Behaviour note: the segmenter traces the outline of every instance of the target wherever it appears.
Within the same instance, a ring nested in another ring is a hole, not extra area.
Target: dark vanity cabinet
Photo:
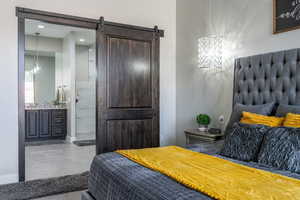
[[[43,109],[39,110],[26,110],[25,113],[25,117],[26,125],[25,123],[26,131],[26,136],[25,138],[26,142],[42,140],[57,139],[65,139],[67,131],[67,114],[66,109]]]
[[[38,124],[39,118],[39,111],[35,110],[25,111],[26,129],[26,140],[37,139],[39,136],[39,122]]]
[[[52,112],[51,121],[52,121],[51,126],[52,132],[52,137],[65,137],[66,135],[66,110],[57,110],[54,112]]]
[[[42,138],[46,138],[51,137],[51,123],[52,113],[54,113],[50,110],[40,110],[39,113],[39,117],[38,121],[39,127],[39,137]]]

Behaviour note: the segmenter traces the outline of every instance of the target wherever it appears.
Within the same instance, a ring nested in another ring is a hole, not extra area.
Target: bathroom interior
[[[46,23],[34,20],[26,20],[25,25],[25,133],[25,173],[26,180],[54,177],[79,173],[87,171],[95,153],[96,108],[96,35],[95,30],[86,29]]]

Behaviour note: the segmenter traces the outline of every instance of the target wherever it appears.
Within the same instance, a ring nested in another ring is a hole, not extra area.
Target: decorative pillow
[[[276,112],[276,116],[279,117],[284,117],[289,113],[291,113],[300,114],[300,105],[288,105],[280,104],[277,109]]]
[[[286,116],[283,126],[287,127],[300,128],[300,115],[298,114],[288,113]]]
[[[262,164],[267,165],[283,170],[288,170],[293,172],[300,173],[300,129],[281,127],[276,128],[270,128],[265,135],[265,137],[260,150],[258,157],[258,162]]]
[[[231,130],[232,130],[226,137],[224,145],[220,153],[220,155],[243,161],[251,161],[255,160],[259,151],[264,135],[268,128],[264,126],[258,125],[252,125],[240,124],[236,123]]]
[[[234,107],[229,121],[225,132],[226,135],[232,131],[230,129],[232,128],[233,124],[239,122],[242,116],[242,112],[249,112],[264,115],[269,115],[272,113],[275,103],[273,102],[271,103],[259,105],[245,105],[237,103]]]
[[[272,127],[277,127],[282,126],[283,122],[285,118],[277,117],[266,116],[252,113],[248,112],[243,112],[243,116],[240,122],[242,123],[249,124],[258,124],[267,126]],[[300,115],[299,116],[300,118]],[[300,126],[300,123],[299,124]]]

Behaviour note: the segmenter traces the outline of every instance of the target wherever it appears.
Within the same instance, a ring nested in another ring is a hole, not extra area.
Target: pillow
[[[242,112],[249,112],[264,115],[269,115],[272,113],[275,103],[273,102],[271,103],[259,105],[245,105],[237,103],[234,107],[229,121],[227,125],[225,133],[227,135],[229,132],[230,134],[230,129],[232,128],[233,124],[239,122],[242,116]]]
[[[262,144],[258,157],[258,163],[271,166],[283,170],[288,170],[293,172],[300,173],[300,129],[281,127],[276,128],[270,128],[265,135],[265,138]]]
[[[225,140],[224,145],[221,151],[220,150],[220,155],[243,161],[251,161],[256,160],[261,144],[263,140],[264,134],[268,128],[264,126],[252,125],[246,125],[236,123],[231,130],[233,130],[226,136]]]
[[[283,122],[285,118],[275,117],[261,115],[247,112],[243,112],[243,116],[240,122],[242,123],[249,124],[258,124],[267,126],[272,127],[277,127],[282,126]]]
[[[300,115],[298,114],[288,113],[286,116],[283,126],[288,127],[300,128]]]
[[[275,116],[276,115],[278,117],[284,117],[289,113],[291,113],[300,114],[300,105],[288,105],[280,104],[277,109],[276,112]]]

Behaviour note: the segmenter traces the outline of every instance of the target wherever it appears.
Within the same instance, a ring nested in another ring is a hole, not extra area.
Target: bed
[[[188,199],[201,200],[208,200],[213,199],[208,196],[200,192],[191,189],[160,173],[142,166],[117,153],[113,152],[99,155],[95,157],[92,163],[89,178],[88,191],[82,193],[82,200],[104,200],[108,199],[113,200],[166,200],[177,199],[184,200]],[[296,105],[300,105],[300,69],[299,65],[300,59],[300,49],[289,50],[235,59],[233,102],[233,106],[238,104],[249,105],[262,105],[273,101],[277,104]],[[213,153],[213,156],[258,169],[260,169],[300,180],[300,174],[286,170],[282,170],[255,162],[245,162],[218,155]],[[193,151],[199,151],[198,147],[186,147]]]

